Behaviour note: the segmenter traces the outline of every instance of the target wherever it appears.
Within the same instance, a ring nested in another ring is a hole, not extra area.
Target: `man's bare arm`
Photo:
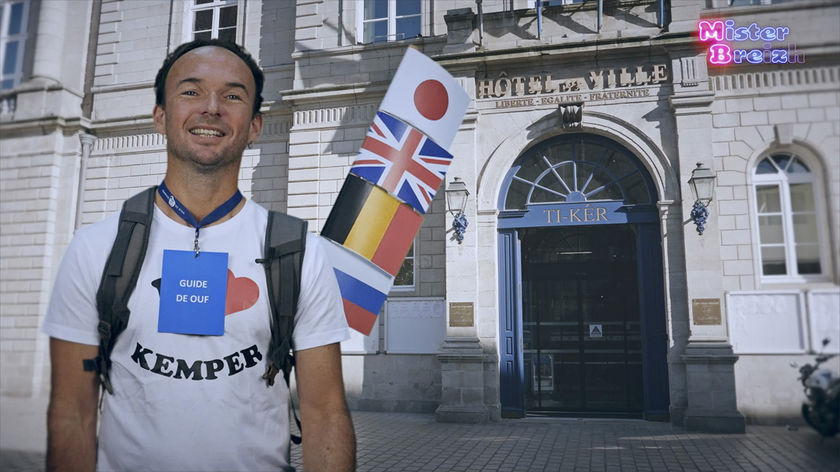
[[[50,355],[52,367],[52,386],[48,412],[47,471],[94,471],[96,463],[96,435],[99,383],[95,373],[84,371],[82,365],[83,359],[96,358],[98,347],[76,343],[50,338]]]
[[[342,472],[355,470],[356,441],[351,418],[347,407],[342,376],[340,349],[337,343],[296,352],[296,377],[300,403],[303,443],[303,464],[308,472],[326,471]]]

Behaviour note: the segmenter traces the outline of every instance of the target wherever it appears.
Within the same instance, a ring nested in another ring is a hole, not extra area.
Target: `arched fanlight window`
[[[789,152],[775,152],[759,160],[753,174],[758,233],[758,243],[762,276],[811,276],[824,274],[824,250],[821,245],[820,222],[822,218],[819,210],[817,194],[818,190],[815,172],[801,157]]]
[[[526,209],[528,205],[546,203],[574,203],[600,201],[622,201],[626,205],[641,205],[654,203],[656,199],[652,184],[648,180],[647,172],[630,152],[613,142],[593,135],[565,135],[552,138],[536,145],[520,157],[512,169],[513,174],[504,201],[504,210]]]

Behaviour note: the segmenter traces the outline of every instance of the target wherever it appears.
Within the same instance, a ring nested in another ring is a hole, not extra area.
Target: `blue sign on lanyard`
[[[165,202],[186,222],[195,228],[195,234],[194,247],[195,257],[199,256],[199,232],[200,228],[217,221],[231,212],[239,204],[243,197],[240,191],[237,189],[233,196],[206,216],[201,221],[197,221],[190,211],[176,198],[163,181],[158,188],[159,193]]]
[[[200,335],[224,335],[227,282],[228,254],[216,252],[203,252],[197,257],[191,251],[164,250],[162,265],[158,327],[159,332]]]

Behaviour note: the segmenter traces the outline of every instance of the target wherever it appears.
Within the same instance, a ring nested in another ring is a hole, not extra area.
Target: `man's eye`
[[[231,100],[241,101],[242,100],[241,96],[234,94],[230,94],[226,97]]]
[[[182,95],[194,96],[197,95],[197,92],[193,90],[187,90],[183,92],[182,91]]]

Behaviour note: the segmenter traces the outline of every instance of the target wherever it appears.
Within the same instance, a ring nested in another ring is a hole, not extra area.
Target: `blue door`
[[[500,350],[500,392],[503,417],[514,418],[523,417],[525,413],[522,388],[523,382],[521,323],[521,267],[519,259],[520,250],[517,229],[500,231],[498,239],[500,264],[499,273],[499,286],[502,317],[500,324],[501,341]]]
[[[646,170],[634,155],[618,144],[598,136],[577,133],[558,136],[533,145],[515,163],[506,176],[499,198],[500,384],[502,416],[523,417],[528,411],[615,416],[629,415],[660,418],[668,412],[667,344],[660,236],[656,191]]]

